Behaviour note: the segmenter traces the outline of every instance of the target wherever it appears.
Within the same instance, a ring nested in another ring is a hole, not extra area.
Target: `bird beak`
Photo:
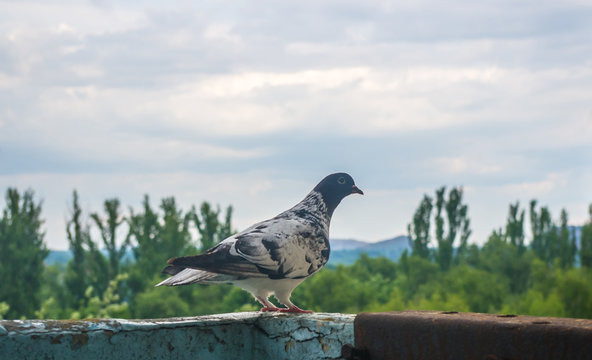
[[[351,194],[354,194],[355,193],[363,195],[364,194],[362,190],[360,189],[355,185],[353,185],[352,188]]]

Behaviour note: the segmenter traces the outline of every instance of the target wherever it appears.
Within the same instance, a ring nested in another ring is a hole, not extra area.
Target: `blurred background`
[[[317,1],[313,2],[227,1],[61,1],[0,1],[0,207],[3,211],[0,226],[0,318],[155,317],[257,309],[249,295],[228,286],[152,289],[167,258],[206,249],[230,234],[297,204],[327,173],[348,171],[366,195],[347,197],[334,214],[331,227],[333,250],[330,266],[295,290],[295,303],[315,310],[352,312],[414,308],[592,317],[592,262],[589,205],[592,201],[592,5],[587,1]]]

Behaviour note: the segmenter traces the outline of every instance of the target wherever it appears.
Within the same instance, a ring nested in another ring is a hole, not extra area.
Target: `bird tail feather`
[[[201,270],[192,269],[188,268],[184,268],[176,266],[168,266],[162,271],[172,276],[155,285],[156,287],[165,285],[166,286],[175,286],[186,285],[196,283],[200,283],[219,282],[214,279],[219,276],[217,274]]]

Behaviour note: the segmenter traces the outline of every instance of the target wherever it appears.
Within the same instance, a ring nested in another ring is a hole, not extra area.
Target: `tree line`
[[[581,228],[579,247],[574,233],[568,226],[568,213],[562,210],[558,221],[554,221],[548,208],[531,201],[527,209],[522,209],[519,203],[509,204],[506,224],[493,231],[483,246],[468,243],[471,233],[468,205],[464,203],[462,187],[455,187],[448,191],[443,187],[436,190],[434,196],[424,195],[411,219],[408,229],[411,249],[396,262],[383,258],[373,258],[363,255],[353,264],[327,267],[294,290],[293,299],[307,309],[329,312],[350,312],[416,309],[467,311],[592,318],[592,204],[589,209],[590,219]],[[4,280],[0,290],[0,318],[93,318],[97,317],[146,318],[195,315],[239,311],[258,310],[258,303],[247,293],[230,285],[199,285],[170,288],[153,288],[164,277],[160,272],[169,257],[193,254],[208,249],[233,233],[231,206],[221,209],[206,202],[183,211],[172,197],[163,198],[155,209],[146,194],[139,210],[124,209],[117,198],[104,200],[102,212],[82,213],[77,192],[73,191],[66,231],[71,257],[67,264],[48,265],[43,262],[49,253],[44,242],[42,206],[31,190],[23,192],[11,188],[6,191],[6,203],[0,219],[0,277]],[[531,242],[526,244],[525,214],[529,216]]]

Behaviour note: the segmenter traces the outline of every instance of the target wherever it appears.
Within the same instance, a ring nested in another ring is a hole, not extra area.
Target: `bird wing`
[[[163,270],[163,273],[167,273],[173,275],[154,286],[156,287],[165,285],[168,286],[173,286],[186,285],[194,283],[207,283],[219,277],[221,275],[208,272],[203,270],[199,270],[188,268],[179,268],[182,270],[176,271],[179,269],[170,269],[174,266],[169,266]]]
[[[273,279],[290,278],[303,278],[318,270],[319,266],[312,264],[320,258],[320,249],[310,248],[310,244],[315,242],[314,238],[315,232],[310,225],[296,218],[285,218],[276,218],[256,224],[242,232],[225,240],[207,252],[199,255],[176,258],[169,260],[170,265],[203,270],[210,272],[233,275],[240,277],[268,277]]]

